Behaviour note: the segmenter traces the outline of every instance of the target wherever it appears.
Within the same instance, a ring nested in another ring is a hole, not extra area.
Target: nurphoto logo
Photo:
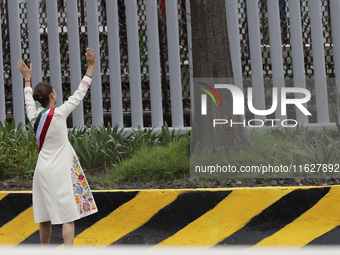
[[[258,116],[266,116],[275,112],[280,102],[281,116],[287,116],[286,105],[294,105],[306,116],[312,115],[303,104],[308,102],[311,98],[311,94],[310,91],[304,88],[288,87],[284,87],[280,88],[280,98],[278,95],[278,88],[274,87],[272,89],[272,105],[269,109],[263,110],[255,109],[253,102],[253,92],[250,86],[247,90],[247,105],[250,112]],[[215,84],[214,87],[204,83],[196,82],[204,86],[212,91],[218,99],[220,103],[220,107],[224,107],[223,106],[220,96],[215,89],[226,89],[231,92],[233,100],[233,115],[245,115],[245,106],[244,108],[245,97],[243,91],[235,85],[227,84]],[[235,122],[231,119],[213,119],[213,126],[230,124],[230,127],[240,125],[254,127],[261,127],[265,125],[265,123],[269,123],[271,127],[277,126],[278,122],[284,127],[294,127],[298,125],[297,121],[293,119],[266,119],[263,118],[259,119],[251,119],[247,121],[245,119],[241,122]],[[208,94],[202,94],[201,95],[201,115],[207,115],[207,95],[209,95],[217,107],[217,103],[212,93],[205,88],[197,87]],[[304,96],[297,98],[287,98],[287,94],[301,94]]]

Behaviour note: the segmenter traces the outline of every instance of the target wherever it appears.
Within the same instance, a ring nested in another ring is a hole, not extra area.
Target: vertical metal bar
[[[304,65],[304,54],[302,38],[301,15],[300,1],[293,0],[289,0],[288,4],[289,4],[290,29],[291,37],[292,56],[294,80],[294,87],[302,88],[306,89],[306,83]],[[296,118],[299,124],[308,124],[308,116],[304,115],[299,109],[296,109]],[[308,105],[303,104],[305,108]]]
[[[0,74],[0,122],[4,122],[6,119],[6,109],[5,94],[4,77],[3,73],[5,73],[1,70],[5,70],[3,68],[3,55],[2,32],[1,34],[2,29],[1,22],[0,23],[0,71],[1,69]],[[1,18],[1,13],[0,16]]]
[[[61,75],[60,52],[58,23],[57,0],[46,0],[47,23],[48,25],[48,45],[49,53],[50,75],[50,82],[54,88],[58,96],[57,106],[61,105],[63,102],[62,84]]]
[[[340,93],[340,26],[332,26],[332,31],[333,47],[333,51],[335,70],[335,75],[338,94]],[[332,24],[340,24],[340,14],[339,16],[340,10],[340,1],[338,0],[330,0],[331,23]]]
[[[165,53],[167,47],[166,47],[165,43],[167,35],[166,34],[166,28],[165,17],[164,19],[165,13],[164,15],[163,13],[158,15],[158,20],[159,36],[160,54],[161,74],[161,83],[163,90],[163,108],[164,113],[168,113],[170,112],[170,108],[169,101],[168,102],[169,96],[167,90],[168,85],[167,72],[167,63]]]
[[[81,65],[80,46],[79,33],[78,14],[77,1],[71,0],[66,0],[67,22],[68,36],[69,58],[70,70],[70,74],[71,92],[72,94],[76,91],[81,80]],[[84,119],[83,102],[81,102],[75,109],[72,113],[72,117],[73,127],[81,127],[84,123]]]
[[[323,39],[322,19],[321,14],[321,0],[309,0],[310,12],[311,27],[312,37],[313,52],[314,80],[315,88],[317,111],[317,119],[319,124],[329,123],[329,110],[328,103],[327,86],[325,64],[324,48]]]
[[[191,121],[193,120],[194,114],[194,97],[193,95],[194,91],[193,72],[192,45],[192,32],[191,21],[191,17],[190,0],[186,0],[186,20],[187,30],[188,50],[189,65],[190,79],[190,99],[191,117]]]
[[[242,73],[241,52],[239,34],[238,13],[237,0],[226,0],[225,2],[228,31],[229,46],[231,55],[232,65],[235,85],[243,91],[243,77]],[[243,119],[245,118],[245,115],[242,115]]]
[[[279,3],[278,1],[267,1],[268,13],[269,26],[270,38],[270,48],[272,69],[272,73],[273,87],[277,87],[279,92],[277,97],[280,97],[280,92],[282,87],[285,87],[284,78],[283,64],[282,51],[282,43],[280,22]],[[284,120],[281,114],[281,104],[278,104],[275,114],[276,119]],[[273,97],[273,101],[275,100]]]
[[[177,1],[171,0],[173,1],[166,1],[166,8],[167,28],[167,32],[169,63],[170,86],[171,104],[172,127],[177,128],[183,127],[183,113],[182,90],[181,76],[180,63],[179,41],[178,26],[178,18]]]
[[[261,44],[260,34],[259,17],[259,12],[258,1],[251,0],[247,2],[247,14],[248,18],[249,38],[250,49],[251,67],[252,80],[253,94],[253,102],[255,109],[260,110],[265,110],[264,82],[263,77],[262,63]],[[263,116],[258,116],[256,117],[263,120],[266,118]]]
[[[12,86],[13,100],[13,106],[14,116],[16,127],[20,122],[25,123],[24,99],[23,94],[23,79],[21,74],[17,68],[17,61],[22,58],[21,53],[21,44],[20,27],[19,8],[19,4],[18,0],[13,0],[9,1],[8,0],[9,20],[10,45],[11,61]]]
[[[40,34],[39,27],[40,29],[39,18],[39,0],[31,0],[27,2],[28,20],[29,36],[29,40],[30,62],[32,63],[33,69],[32,77],[31,81],[32,83],[32,87],[33,87],[38,83],[42,81],[42,71],[40,39]]]
[[[103,123],[103,113],[102,86],[100,64],[100,51],[99,42],[98,19],[98,8],[96,0],[86,0],[87,23],[88,31],[88,42],[90,47],[96,52],[96,65],[93,72],[91,87],[91,99],[92,119],[92,123],[97,126]]]
[[[124,128],[123,117],[122,97],[121,74],[120,51],[119,23],[118,16],[118,7],[117,0],[107,0],[106,3],[107,13],[110,13],[112,15],[107,15],[108,39],[109,64],[110,76],[110,83],[111,105],[111,112],[112,124],[114,125],[118,124],[119,128]]]
[[[238,13],[237,4],[237,0],[227,0],[225,1],[226,7],[226,13],[228,29],[228,34],[230,50],[231,55],[233,72],[234,76],[235,84],[238,87],[243,91],[242,70],[241,56],[241,52],[239,34]]]
[[[158,26],[157,7],[157,0],[145,0],[146,7],[147,29],[148,42],[148,52],[149,74],[150,89],[151,103],[151,111],[152,127],[161,127],[163,124],[162,101],[161,86],[161,80],[160,76],[161,70],[160,71],[159,40]]]
[[[332,27],[333,50],[334,61],[335,71],[335,80],[337,88],[337,109],[339,112],[339,105],[340,85],[340,26],[336,26]],[[340,12],[340,2],[337,0],[330,0],[331,25],[332,24],[340,24],[340,15],[338,15]],[[338,121],[340,121],[340,117],[338,114]]]
[[[139,40],[138,30],[137,11],[137,1],[126,1],[126,21],[127,33],[128,49],[129,71],[130,95],[131,107],[132,123],[132,127],[137,128],[138,124],[143,128],[142,96],[141,89],[140,63]]]

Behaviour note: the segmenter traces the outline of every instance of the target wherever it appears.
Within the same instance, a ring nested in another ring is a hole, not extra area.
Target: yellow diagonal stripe
[[[255,189],[251,190],[247,189],[234,189],[230,195],[223,200],[214,208],[172,236],[157,245],[157,246],[164,245],[201,245],[210,246],[215,245],[224,239],[243,227],[249,220],[282,197],[283,196],[292,191],[292,189]]]
[[[270,245],[287,245],[300,247],[307,244],[316,238],[328,232],[340,224],[340,197],[339,199],[340,186],[333,186],[327,194],[314,206],[291,223],[287,225],[282,229],[258,243],[257,246]]]
[[[118,208],[109,215],[96,223],[92,226],[84,231],[82,233],[75,237],[74,244],[79,245],[89,244],[92,245],[108,245],[118,240],[125,235],[141,226],[153,216],[161,209],[175,200],[182,191],[178,190],[170,191],[140,191],[135,198],[124,204]]]
[[[9,194],[7,193],[0,193],[0,200],[1,200]]]
[[[33,220],[33,207],[30,207],[15,218],[0,228],[0,245],[6,244],[7,245],[16,245],[24,240],[28,237],[33,233],[39,229],[39,224],[35,224]]]

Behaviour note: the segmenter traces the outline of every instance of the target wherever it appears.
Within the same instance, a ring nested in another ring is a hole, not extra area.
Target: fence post
[[[147,39],[148,47],[148,52],[149,74],[150,91],[151,103],[151,111],[152,127],[161,127],[163,124],[162,99],[161,88],[161,83],[160,72],[161,74],[160,65],[160,60],[158,24],[157,8],[157,4],[156,0],[145,0],[146,8],[147,27],[147,31],[148,41]]]
[[[6,109],[5,92],[4,80],[3,63],[3,53],[2,34],[0,31],[0,118],[0,122],[4,122],[6,119]],[[0,30],[1,32],[2,31],[2,27],[0,22]]]
[[[269,26],[270,38],[270,47],[272,70],[272,75],[273,87],[278,88],[278,96],[280,99],[281,91],[281,87],[285,87],[284,78],[283,66],[282,49],[282,43],[280,22],[279,3],[278,1],[267,1],[268,13]],[[275,118],[282,121],[284,119],[281,113],[281,104],[279,103],[276,110],[275,114]]]
[[[239,34],[238,12],[237,5],[237,0],[226,0],[225,2],[227,22],[228,28],[228,34],[232,64],[233,71],[235,84],[238,87],[243,91],[243,77],[242,73],[241,52]]]
[[[58,19],[57,0],[46,0],[47,23],[48,25],[48,46],[49,54],[50,82],[54,88],[58,96],[57,106],[61,105],[63,102],[62,83],[61,76],[60,53],[59,37],[58,26]]]
[[[194,115],[194,98],[193,93],[194,89],[193,74],[193,65],[192,60],[193,62],[192,53],[192,32],[191,21],[191,17],[190,0],[186,0],[186,10],[187,30],[188,50],[189,65],[190,79],[190,98],[191,118],[191,123],[192,123]]]
[[[103,111],[102,88],[101,72],[100,55],[99,39],[98,24],[98,10],[97,1],[91,0],[86,0],[87,24],[88,42],[88,46],[92,48],[96,54],[96,65],[94,69],[92,77],[91,90],[91,101],[92,123],[97,126],[103,123]]]
[[[113,125],[118,124],[119,128],[124,128],[123,118],[122,97],[121,74],[120,51],[119,25],[118,14],[118,7],[117,0],[107,0],[106,3],[107,13],[110,13],[112,15],[107,15],[108,39],[109,64],[110,74],[110,86],[111,108],[111,120]]]
[[[333,51],[335,70],[335,75],[338,95],[340,92],[340,26],[336,25],[337,26],[332,26],[332,31],[333,47]],[[330,0],[331,23],[332,24],[340,24],[340,17],[339,12],[340,14],[340,1],[338,0]]]
[[[67,26],[69,54],[70,74],[70,78],[71,92],[72,94],[76,91],[81,80],[81,61],[79,39],[79,31],[78,14],[77,1],[71,0],[66,0],[67,22]],[[83,102],[82,101],[75,109],[72,113],[72,117],[73,127],[77,126],[79,127],[84,124],[84,117]]]
[[[182,89],[180,63],[179,41],[178,26],[178,18],[177,1],[171,1],[166,1],[166,8],[167,30],[168,49],[169,63],[169,69],[171,104],[172,127],[180,128],[183,127],[183,110]]]
[[[291,38],[292,56],[294,80],[294,87],[306,89],[306,82],[304,64],[304,52],[302,38],[301,15],[300,1],[293,0],[289,0],[288,4],[289,4],[290,25]],[[297,107],[296,110],[296,118],[299,123],[308,124],[308,116],[304,115]],[[302,105],[306,108],[307,104]]]
[[[329,109],[328,105],[327,84],[325,65],[324,47],[323,40],[322,18],[321,15],[321,0],[309,0],[310,12],[311,26],[313,53],[314,79],[316,99],[317,113],[317,119],[319,124],[329,123]]]
[[[251,70],[253,93],[253,100],[254,100],[253,104],[256,110],[265,110],[264,82],[263,75],[262,63],[261,44],[260,33],[259,18],[259,14],[258,1],[250,0],[252,1],[247,1],[247,10],[249,33],[250,56],[251,60]],[[256,116],[258,119],[265,120],[265,116]]]
[[[131,109],[132,127],[135,128],[139,125],[143,128],[143,114],[141,86],[140,61],[139,40],[137,14],[137,1],[126,1],[126,22],[127,32],[128,50],[129,72],[130,96]]]
[[[23,78],[20,72],[17,68],[17,61],[22,58],[21,51],[20,21],[19,14],[19,5],[18,0],[13,0],[9,1],[8,0],[9,20],[10,45],[11,61],[12,88],[13,100],[13,106],[14,116],[16,127],[20,122],[25,123],[24,99],[23,92]]]
[[[33,69],[32,78],[31,83],[33,88],[37,83],[42,82],[42,74],[41,51],[40,32],[39,30],[40,26],[39,21],[39,11],[38,13],[39,5],[39,0],[31,0],[27,2],[28,21],[29,35],[29,42],[30,62],[32,63]]]

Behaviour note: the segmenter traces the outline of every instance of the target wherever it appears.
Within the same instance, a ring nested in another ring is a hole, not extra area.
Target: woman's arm
[[[91,83],[92,79],[92,75],[95,64],[95,57],[96,55],[91,48],[88,48],[86,53],[85,54],[88,65],[88,67],[86,73],[81,82],[79,85],[78,89],[74,92],[72,96],[69,97],[67,101],[63,103],[59,108],[58,106],[58,111],[62,116],[67,117],[79,104],[83,99]]]
[[[93,49],[89,48],[87,48],[87,52],[85,54],[88,65],[88,67],[85,75],[90,77],[91,79],[93,71],[95,65],[95,61],[96,53],[94,53]]]
[[[25,80],[25,87],[31,87],[31,83],[32,69],[32,64],[30,64],[30,68],[27,67],[23,60],[19,60],[21,61],[18,61],[17,66],[19,70],[22,74]]]
[[[33,124],[38,113],[35,104],[32,94],[31,82],[32,68],[32,64],[30,64],[30,68],[27,67],[23,60],[20,60],[17,64],[17,66],[19,70],[22,74],[25,80],[24,97],[25,95],[25,105],[27,116],[29,120]]]

